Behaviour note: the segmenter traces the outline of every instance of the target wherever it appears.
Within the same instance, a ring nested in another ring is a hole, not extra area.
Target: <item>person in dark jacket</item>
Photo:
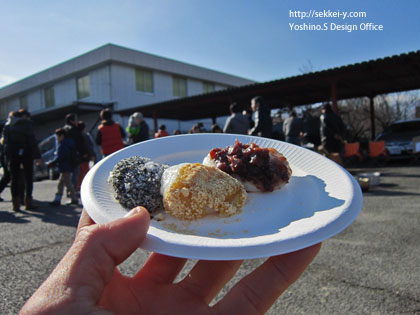
[[[129,123],[126,129],[128,134],[129,145],[130,144],[132,144],[147,140],[149,139],[149,127],[145,121],[144,121],[142,113],[138,112],[136,112],[131,115],[129,119]]]
[[[312,143],[316,149],[320,144],[321,142],[320,139],[320,120],[319,118],[312,115],[310,111],[306,111],[304,114],[303,123],[303,136],[304,136],[303,140],[304,144]]]
[[[247,117],[241,113],[241,109],[240,105],[236,103],[231,103],[230,108],[231,115],[226,121],[223,131],[225,133],[242,134],[247,135],[250,128],[250,123],[248,117]]]
[[[98,128],[98,131],[95,140],[96,144],[101,146],[103,156],[106,156],[110,154],[123,148],[124,146],[123,139],[125,138],[125,134],[124,129],[120,126],[118,122],[114,122],[112,119],[112,113],[110,109],[105,109],[100,112],[100,117],[102,120],[101,124]]]
[[[76,192],[80,191],[81,184],[85,176],[89,170],[89,164],[91,161],[96,162],[96,156],[94,146],[94,142],[91,136],[87,131],[86,133],[86,126],[84,122],[82,121],[78,121],[78,127],[82,133],[83,141],[84,139],[84,144],[87,150],[87,154],[82,157],[79,169],[79,173],[78,178],[77,185],[75,188]]]
[[[5,153],[3,149],[3,145],[1,143],[0,146],[0,163],[1,167],[3,170],[3,174],[0,180],[0,195],[9,183],[11,178],[10,172],[8,168],[6,160]],[[0,197],[0,201],[4,201],[4,199]]]
[[[2,176],[0,180],[0,195],[6,187],[10,181],[11,177],[10,172],[7,165],[5,153],[3,149],[3,141],[0,141],[0,165],[3,170],[3,172]],[[6,123],[2,123],[1,126],[1,135],[3,132],[3,130]],[[14,112],[10,112],[8,120],[8,121],[10,125],[10,120],[13,113]],[[4,199],[0,197],[0,201],[4,201]]]
[[[250,135],[255,135],[270,138],[272,133],[272,121],[269,107],[263,103],[262,97],[256,95],[251,101],[251,107],[255,115],[255,124],[253,128],[249,132]]]
[[[291,111],[290,115],[284,122],[283,127],[283,131],[285,135],[285,138],[286,142],[291,143],[296,145],[300,145],[301,137],[300,139],[301,135],[303,128],[302,120],[297,117],[297,115],[295,111]]]
[[[325,104],[322,108],[322,113],[320,119],[321,127],[320,125],[321,143],[322,147],[329,153],[341,153],[343,146],[343,137],[345,130],[344,124],[340,117],[334,112],[329,104]]]
[[[33,163],[35,159],[40,159],[40,154],[35,137],[29,111],[22,109],[12,114],[14,118],[10,123],[5,125],[3,132],[4,151],[6,155],[7,163],[10,171],[11,179],[11,188],[13,211],[20,212],[21,194],[19,187],[22,185],[21,181],[24,180],[25,190],[25,195],[24,202],[26,211],[37,208],[33,203],[32,195],[33,191]],[[21,176],[21,165],[23,167],[24,177]]]
[[[77,114],[71,113],[66,115],[65,119],[66,123],[63,128],[66,132],[68,137],[74,140],[77,153],[75,157],[75,166],[72,173],[72,182],[74,187],[76,187],[80,170],[80,164],[83,159],[88,157],[88,151],[80,129],[78,126],[78,119]]]
[[[63,128],[59,128],[55,132],[58,144],[57,155],[57,159],[60,175],[57,187],[57,192],[54,200],[50,204],[55,206],[60,205],[64,190],[64,186],[70,194],[71,200],[70,204],[78,205],[78,199],[76,195],[75,188],[72,182],[72,175],[73,169],[76,165],[74,159],[74,155],[76,151],[76,147],[73,139],[67,136],[67,132]]]
[[[3,137],[0,141],[0,163],[3,170],[3,174],[0,180],[0,194],[2,193],[9,183],[11,179],[11,176],[6,155],[4,148],[3,141]],[[20,172],[21,179],[19,182],[19,195],[21,200],[21,204],[24,204],[25,191],[25,187],[23,171],[22,168]],[[2,125],[0,134],[2,134],[5,125],[10,125],[13,121],[17,119],[17,118],[13,116],[14,112],[9,112],[8,119],[5,124]],[[4,199],[0,197],[0,201],[4,201]]]

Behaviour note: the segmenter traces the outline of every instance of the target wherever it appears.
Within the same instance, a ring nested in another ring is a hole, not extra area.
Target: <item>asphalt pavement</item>
[[[325,241],[320,253],[298,281],[276,301],[268,314],[420,314],[420,166],[389,166],[375,170],[381,173],[381,184],[364,193],[364,202],[362,211],[353,224],[341,233]],[[0,195],[6,200],[0,204],[0,314],[17,314],[22,305],[50,273],[72,243],[82,207],[66,206],[52,207],[47,203],[53,199],[57,182],[48,180],[35,183],[34,196],[41,207],[37,210],[16,214],[11,211],[10,193],[8,188]],[[144,262],[148,253],[138,249],[120,268],[126,275],[133,275]],[[246,274],[262,263],[264,259],[245,260],[237,275],[228,285],[227,289],[235,283],[239,277]],[[195,262],[191,260],[183,271],[182,275],[186,274]],[[227,290],[223,290],[214,301],[220,299]]]

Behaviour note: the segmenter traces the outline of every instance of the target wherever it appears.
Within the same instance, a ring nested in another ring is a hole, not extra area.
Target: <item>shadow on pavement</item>
[[[385,196],[420,196],[420,193],[416,193],[400,191],[387,190],[378,188],[373,188],[375,189],[371,189],[368,191],[364,192],[364,195]]]
[[[373,187],[369,190],[364,192],[364,195],[385,196],[420,196],[420,193],[410,192],[399,190],[391,190],[390,188],[400,187],[399,186],[398,184],[390,183],[381,183],[380,185]]]
[[[72,226],[77,227],[78,223],[80,217],[81,209],[80,207],[71,206],[67,205],[55,206],[50,205],[49,202],[41,202],[37,201],[36,204],[40,208],[32,210],[26,210],[23,212],[29,216],[35,217],[40,219],[44,222],[51,223],[59,225],[68,226]]]
[[[26,217],[22,217],[23,211],[22,213],[18,213],[10,211],[0,211],[0,222],[5,223],[3,222],[14,223],[28,223],[31,221],[24,218]]]
[[[395,173],[389,172],[385,172],[380,176],[387,177],[397,177],[414,178],[420,178],[420,174],[407,174]]]

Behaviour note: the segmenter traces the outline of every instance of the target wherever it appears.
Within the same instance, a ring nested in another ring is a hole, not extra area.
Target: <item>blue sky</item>
[[[204,0],[82,1],[28,1],[24,0],[14,1],[0,1],[0,87],[4,86],[105,44],[111,43],[217,70],[262,82],[300,74],[305,70],[320,70],[416,50],[420,50],[420,2],[416,0],[313,1],[249,0]],[[289,17],[289,11],[316,12],[365,12],[366,17],[342,19],[330,17],[301,19]],[[290,22],[303,27],[327,24],[328,30],[333,25],[355,25],[359,30],[350,32],[333,30],[319,31],[290,31]],[[360,31],[360,23],[371,23],[384,26],[382,31]]]

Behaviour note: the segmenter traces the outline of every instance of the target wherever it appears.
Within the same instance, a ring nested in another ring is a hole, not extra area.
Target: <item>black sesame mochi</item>
[[[114,196],[125,209],[129,210],[138,206],[143,206],[151,213],[157,210],[163,209],[163,204],[162,197],[160,193],[161,179],[164,170],[170,166],[154,162],[148,158],[137,156],[133,156],[119,161],[109,175],[108,182],[113,187]]]

